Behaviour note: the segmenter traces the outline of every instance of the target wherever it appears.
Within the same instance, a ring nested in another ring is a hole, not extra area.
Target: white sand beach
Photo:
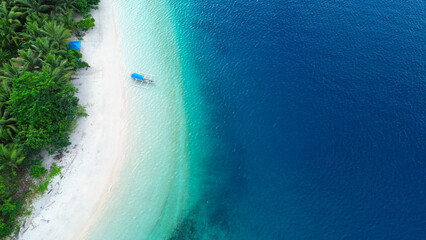
[[[73,82],[79,89],[78,96],[82,105],[86,107],[88,117],[80,119],[77,128],[71,136],[71,144],[61,160],[55,160],[62,168],[62,180],[59,176],[54,179],[45,195],[35,201],[33,210],[21,229],[18,238],[23,240],[60,239],[82,239],[92,223],[102,211],[104,205],[124,157],[124,148],[126,133],[126,101],[125,82],[127,74],[123,73],[123,66],[112,6],[112,0],[102,0],[98,10],[92,11],[96,26],[86,34],[82,43],[83,59],[91,65],[90,69],[78,71]],[[52,161],[53,157],[49,156],[48,160]]]

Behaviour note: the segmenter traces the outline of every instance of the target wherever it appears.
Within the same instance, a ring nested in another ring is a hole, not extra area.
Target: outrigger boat
[[[155,83],[155,81],[153,79],[153,75],[151,74],[143,74],[145,73],[140,74],[136,73],[132,73],[131,75],[131,79],[132,78],[136,80],[141,81],[141,82],[149,84],[150,83]]]

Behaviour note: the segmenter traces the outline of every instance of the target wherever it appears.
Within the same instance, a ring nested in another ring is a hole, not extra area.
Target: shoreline
[[[150,2],[129,1],[118,4],[114,3],[114,10],[116,14],[126,71],[130,72],[135,69],[156,75],[157,84],[146,87],[129,81],[128,88],[128,111],[131,122],[127,136],[129,143],[126,147],[126,160],[122,167],[119,180],[115,184],[103,213],[87,234],[85,239],[168,239],[185,213],[189,197],[188,186],[189,170],[188,153],[186,148],[188,135],[182,84],[183,78],[180,54],[170,9],[168,2]],[[139,14],[147,11],[151,14]]]
[[[82,42],[83,59],[91,65],[90,69],[78,71],[73,82],[79,91],[77,95],[80,104],[86,107],[88,117],[79,119],[77,127],[70,137],[71,143],[63,157],[59,160],[53,160],[54,155],[46,157],[45,162],[55,161],[63,168],[61,177],[55,177],[50,184],[47,193],[34,201],[32,205],[33,209],[32,213],[23,224],[18,235],[18,239],[82,239],[86,233],[102,212],[109,192],[119,172],[124,155],[127,124],[126,96],[124,66],[119,45],[115,19],[111,0],[104,0],[100,2],[99,9],[92,11],[96,26],[86,34]]]

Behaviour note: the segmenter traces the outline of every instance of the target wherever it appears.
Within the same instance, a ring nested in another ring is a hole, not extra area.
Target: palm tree
[[[41,30],[41,32],[45,34],[48,37],[59,44],[63,49],[67,45],[68,41],[71,36],[71,31],[66,28],[61,24],[57,24],[56,21],[50,21],[45,24]]]
[[[42,38],[38,38],[30,43],[31,48],[35,50],[35,52],[37,52],[39,57],[46,55],[51,52],[55,53],[58,52],[54,49],[57,49],[59,47],[57,42],[50,42],[48,38],[46,37]],[[60,52],[63,54],[67,53],[64,51],[65,52]]]
[[[5,169],[3,168],[9,167],[12,171],[15,176],[16,174],[16,170],[19,170],[18,166],[24,161],[25,157],[22,150],[16,145],[18,144],[11,144],[3,145],[5,144],[0,144],[0,169]]]
[[[11,80],[11,79],[20,77],[25,70],[26,72],[26,68],[24,67],[19,67],[17,64],[13,63],[4,63],[2,67],[1,69],[0,67],[0,80],[4,81],[7,80]]]
[[[61,55],[57,55],[50,53],[48,53],[45,57],[43,61],[43,63],[44,63],[52,67],[53,68],[64,68],[64,70],[72,70],[72,67],[67,66],[69,65],[67,59],[64,59]]]
[[[43,0],[17,0],[17,3],[24,7],[28,13],[34,12],[45,13],[52,9],[53,7],[53,6],[46,4],[45,4]]]
[[[1,119],[0,122],[0,142],[4,144],[7,144],[13,142],[14,138],[18,131],[15,124],[16,124],[16,120],[11,118],[9,119],[4,119],[6,120]]]
[[[22,50],[20,50],[18,51],[19,57],[11,59],[15,62],[20,66],[30,71],[36,70],[41,68],[42,64],[42,62],[39,58],[37,54],[31,49],[26,50],[28,51]]]
[[[32,41],[36,38],[45,37],[45,33],[42,33],[40,26],[43,26],[47,21],[45,16],[40,16],[35,13],[32,13],[26,17],[25,31],[24,32],[20,32],[20,36],[26,40],[27,42]]]
[[[23,15],[23,13],[18,11],[18,7],[16,6],[12,7],[9,11],[8,9],[6,1],[2,1],[1,5],[0,6],[0,15],[1,19],[5,21],[6,25],[7,23],[9,25],[7,26],[15,31],[19,29],[22,25],[18,18]]]
[[[64,10],[71,9],[75,9],[75,6],[74,6],[77,1],[75,0],[59,0],[57,1],[58,3],[54,5],[59,5],[59,8],[66,9]]]
[[[72,9],[66,8],[58,17],[59,21],[67,28],[74,32],[76,31],[76,25],[75,21],[73,17],[73,11]]]
[[[10,52],[9,52],[6,50],[0,49],[0,63],[2,63],[8,61],[8,60],[10,57]],[[1,47],[1,43],[0,45]]]
[[[47,72],[54,78],[56,82],[65,82],[69,80],[72,76],[74,72],[73,70],[70,70],[70,67],[62,66],[63,65],[53,68],[48,64],[47,63],[44,67],[43,65],[43,72]]]
[[[2,1],[0,7],[0,47],[4,49],[11,48],[9,47],[17,48],[19,45],[18,41],[19,39],[17,32],[22,25],[19,19],[19,17],[23,15],[23,13],[18,11],[18,7],[16,6],[12,7],[9,11],[6,1]]]
[[[11,91],[11,85],[9,80],[2,80],[0,83],[0,111],[5,103],[5,102],[9,100],[10,95]],[[1,111],[0,113],[2,113]],[[2,115],[3,117],[3,114]]]
[[[13,142],[14,135],[15,136],[18,132],[18,130],[16,126],[16,119],[10,116],[10,112],[7,108],[7,106],[5,102],[1,102],[0,105],[0,141],[5,144],[7,144]],[[3,97],[7,97],[10,93],[10,87],[5,84],[2,84],[2,88],[0,88],[0,94],[6,95]]]

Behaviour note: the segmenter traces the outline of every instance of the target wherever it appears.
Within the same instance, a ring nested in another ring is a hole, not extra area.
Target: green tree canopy
[[[100,0],[1,0],[0,5],[0,239],[14,237],[9,235],[16,231],[19,226],[18,217],[27,212],[25,205],[26,198],[37,192],[42,192],[46,190],[50,179],[56,174],[60,172],[60,168],[54,167],[45,179],[40,182],[38,187],[32,189],[28,176],[33,177],[45,177],[47,170],[40,165],[35,166],[34,162],[39,156],[40,151],[46,149],[52,152],[66,147],[69,143],[69,137],[75,116],[83,115],[82,106],[78,107],[78,100],[75,96],[76,89],[71,82],[72,77],[76,70],[90,66],[82,60],[82,54],[76,50],[67,48],[70,39],[83,37],[85,32],[94,26],[94,20],[90,14],[90,10],[96,8]],[[77,13],[84,18],[78,21],[73,18]]]
[[[68,132],[77,109],[78,102],[78,98],[74,96],[76,89],[70,82],[59,81],[55,81],[55,79],[48,70],[44,69],[42,72],[28,72],[18,78],[12,79],[12,90],[8,103],[11,114],[16,120],[18,128],[18,136],[19,142],[22,142],[25,150],[29,154],[33,153],[45,148],[59,148],[64,147],[69,144],[68,136]]]

